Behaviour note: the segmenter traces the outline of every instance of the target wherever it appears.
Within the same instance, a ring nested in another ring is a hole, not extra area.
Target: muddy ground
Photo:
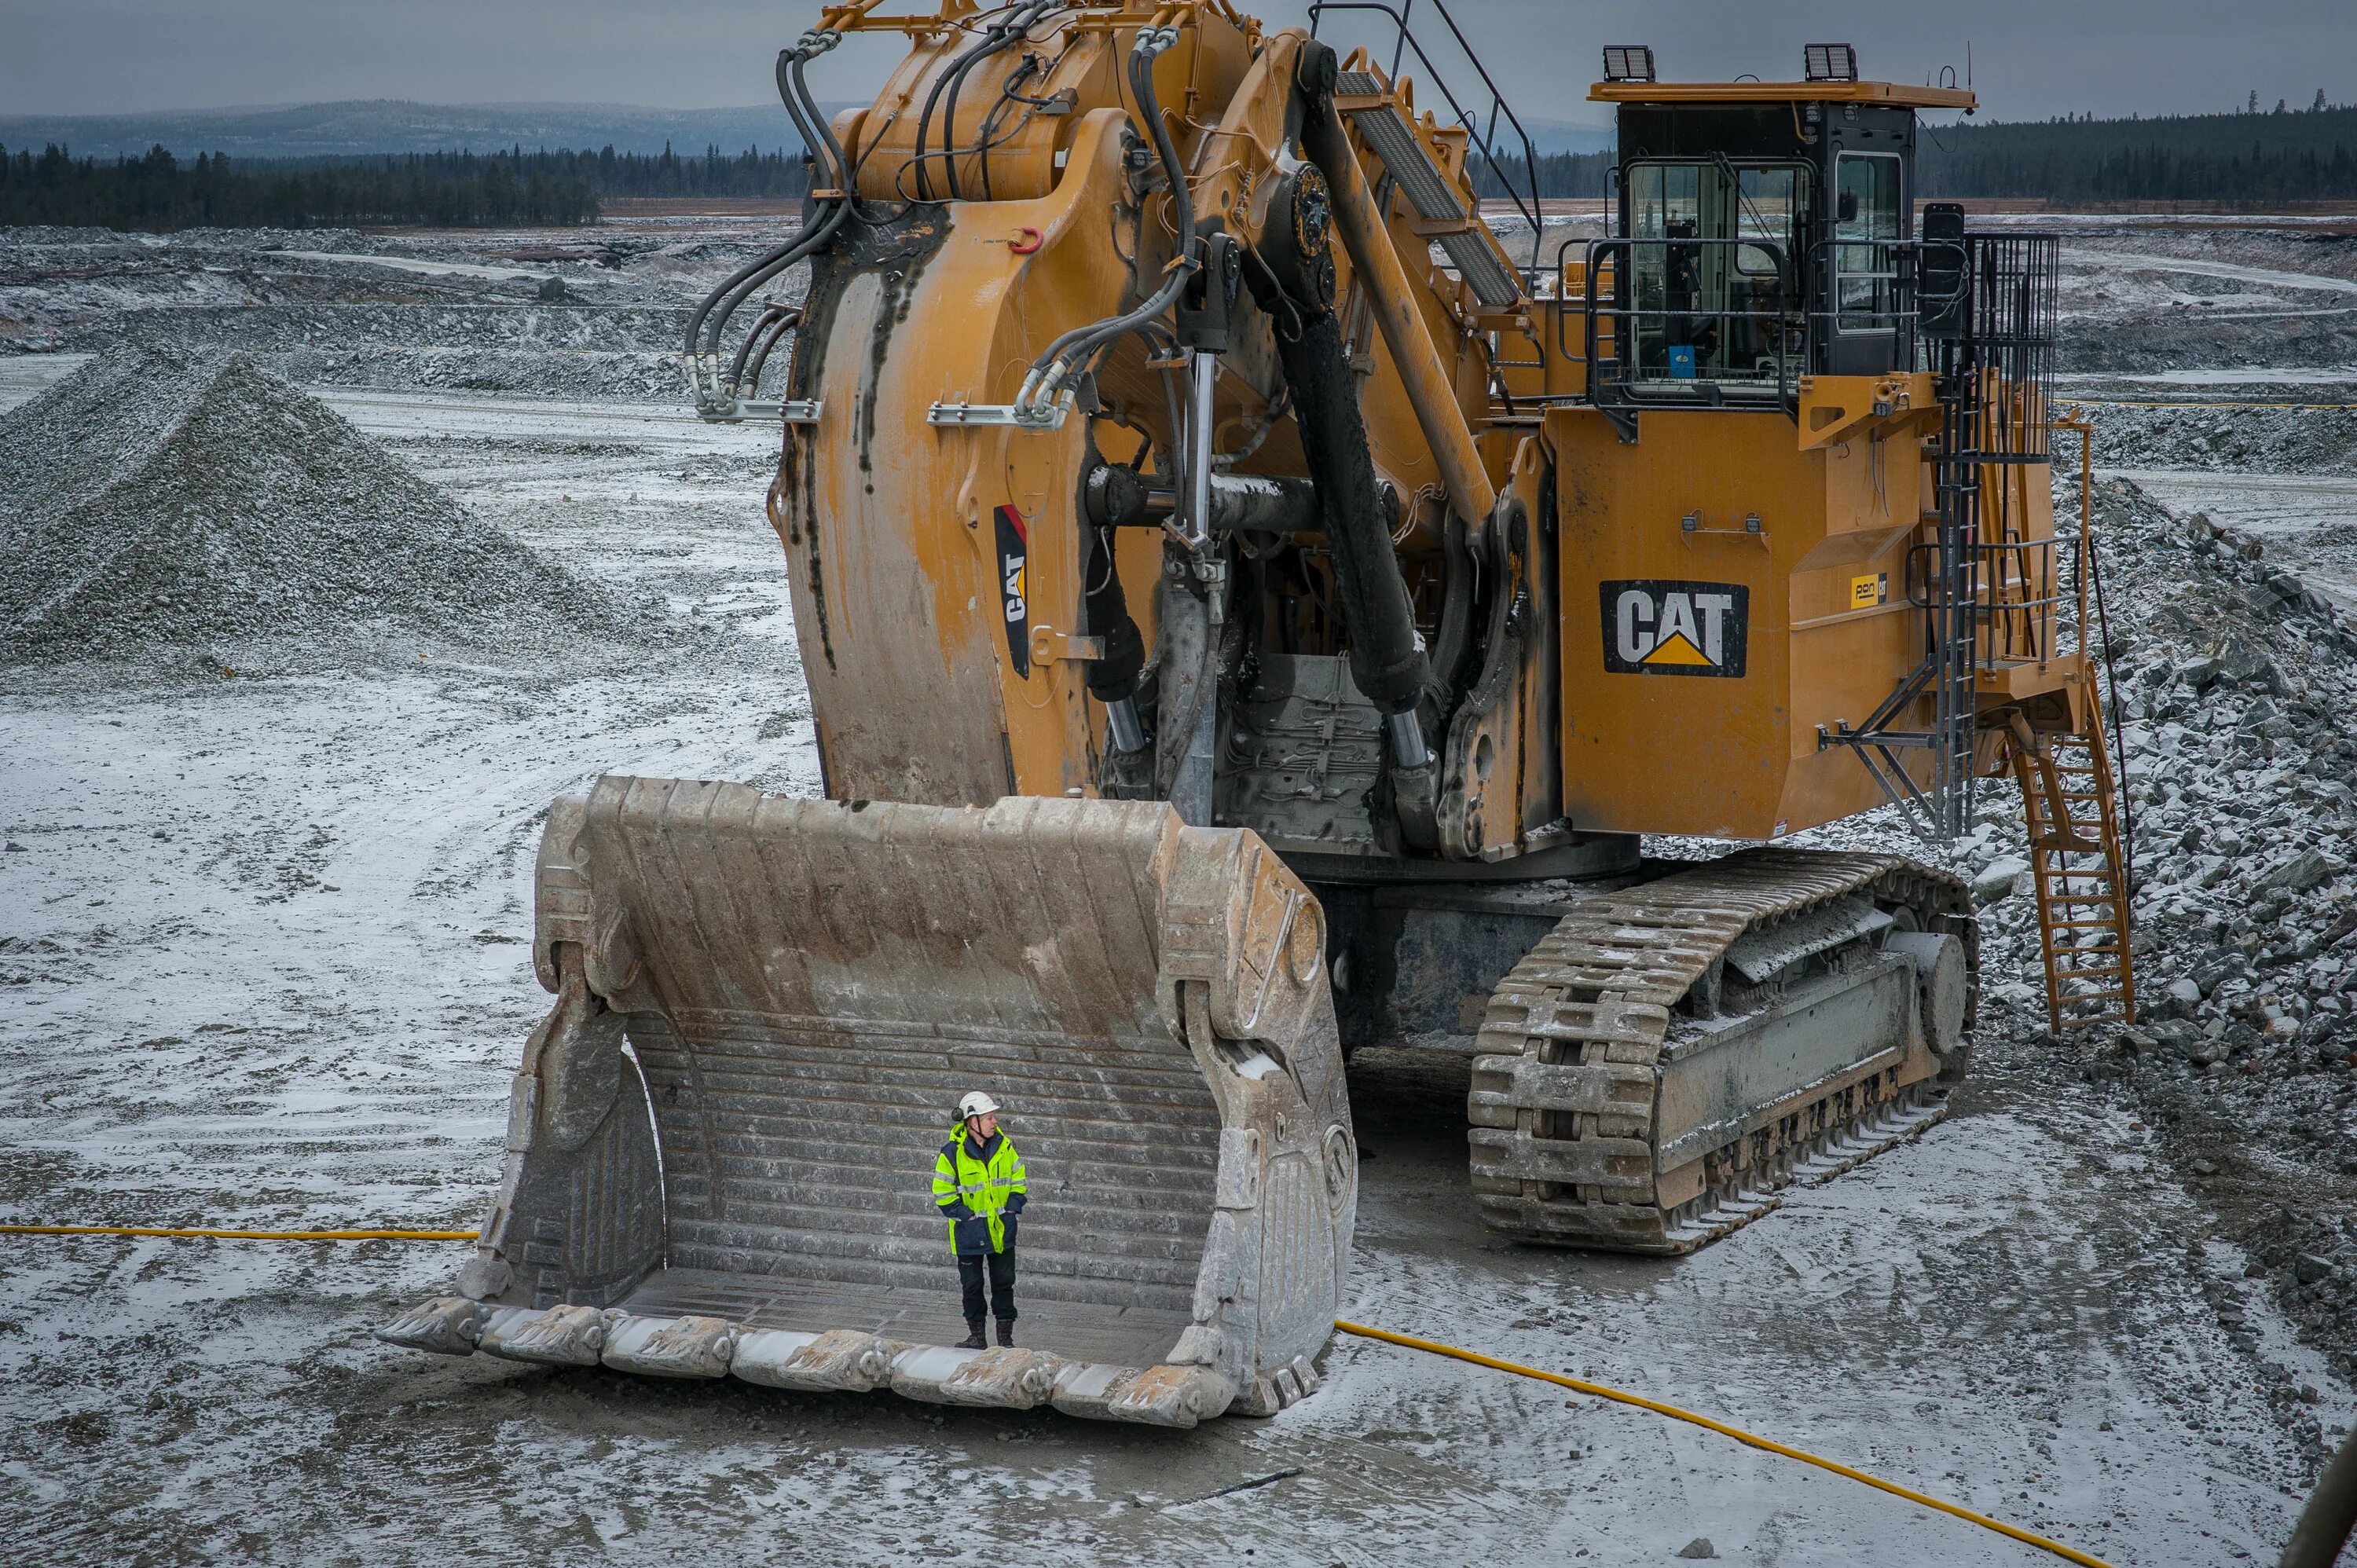
[[[663,321],[759,231],[628,224],[526,256],[529,237],[281,237],[290,255],[218,236],[164,245],[111,236],[0,237],[0,312],[19,345],[64,350],[0,360],[0,403],[27,394],[117,331],[253,347],[473,510],[584,575],[707,630],[662,658],[510,660],[434,652],[259,675],[42,670],[0,672],[0,1202],[7,1219],[258,1226],[473,1225],[493,1182],[509,1072],[544,1000],[527,963],[532,847],[548,799],[608,768],[819,788],[777,548],[759,510],[771,437],[697,424],[656,396]],[[1362,1340],[1337,1340],[1319,1394],[1279,1417],[1167,1434],[1020,1415],[424,1358],[375,1344],[368,1330],[446,1282],[457,1260],[439,1247],[0,1239],[0,1557],[56,1562],[729,1561],[763,1552],[817,1563],[1204,1561],[1282,1563],[1666,1562],[1700,1537],[1724,1560],[1759,1563],[2034,1563],[2030,1550],[1853,1484],[1647,1414]],[[1463,1068],[1448,1059],[1370,1052],[1352,1069],[1366,1164],[1351,1317],[1620,1385],[1721,1417],[2060,1538],[2122,1565],[2270,1561],[2352,1396],[2330,1360],[2350,1347],[2301,1340],[2262,1254],[2278,1211],[2347,1201],[2295,1159],[2244,1160],[2207,1080],[2122,1074],[2097,1045],[2047,1040],[2014,941],[1997,943],[1974,1079],[1938,1128],[1686,1261],[1653,1262],[1498,1248],[1471,1221],[1463,1178]],[[2179,228],[2072,240],[2065,302],[2105,332],[2172,330],[2182,294],[2216,288],[2266,318],[2228,356],[2190,328],[2174,369],[2078,365],[2075,374],[2335,375],[2353,362],[2301,312],[2357,312],[2347,245]],[[2211,454],[2170,465],[2136,447],[2140,480],[2182,510],[2249,507],[2262,482]],[[2280,508],[2282,546],[2338,563],[2343,493],[2330,484]],[[2073,381],[2131,435],[2167,382]],[[1991,907],[2018,938],[2027,902]]]

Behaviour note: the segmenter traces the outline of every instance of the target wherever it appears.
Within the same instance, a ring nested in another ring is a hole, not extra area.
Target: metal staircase
[[[2037,735],[2016,714],[2007,745],[2023,799],[2039,918],[2050,1027],[2054,1031],[2135,1022],[2136,1003],[2130,945],[2129,870],[2124,851],[2117,790],[2098,692],[2092,672],[2083,693],[2083,723],[2077,731]]]

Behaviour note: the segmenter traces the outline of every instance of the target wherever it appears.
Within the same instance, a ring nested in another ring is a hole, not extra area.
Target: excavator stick
[[[816,1390],[890,1389],[913,1398],[1182,1426],[1224,1412],[1271,1413],[1310,1390],[1343,1286],[1353,1223],[1357,1165],[1316,900],[1252,832],[1184,827],[1168,804],[1013,797],[987,809],[788,800],[747,786],[610,777],[554,808],[539,854],[535,965],[556,1001],[514,1079],[504,1174],[478,1249],[451,1294],[423,1304],[379,1336],[418,1349]],[[956,1273],[930,1176],[964,1088],[995,1094],[1029,1171],[1017,1250],[1020,1348],[964,1351]]]

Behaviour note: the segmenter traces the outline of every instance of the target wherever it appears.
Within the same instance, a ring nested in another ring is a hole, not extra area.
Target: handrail
[[[1634,325],[1644,319],[1707,318],[1723,323],[1742,320],[1788,324],[1793,320],[1791,262],[1781,246],[1771,241],[1738,237],[1682,238],[1625,237],[1587,241],[1583,284],[1584,360],[1588,366],[1589,400],[1639,406],[1691,406],[1694,399],[1648,396],[1634,390]],[[1650,307],[1622,302],[1633,286],[1636,248],[1674,246],[1754,248],[1772,258],[1777,288],[1774,306],[1767,309],[1697,306],[1692,308]],[[1797,351],[1781,345],[1775,353],[1777,403],[1789,411],[1797,406],[1792,376],[1796,359],[1804,365],[1808,355],[1808,317],[1801,313],[1803,341]],[[1600,304],[1598,285],[1606,256],[1618,257],[1613,268],[1613,303]],[[1613,356],[1608,360],[1599,358],[1598,323],[1600,317],[1615,322]],[[1723,386],[1716,378],[1695,378],[1711,381],[1714,402],[1725,402]],[[1608,383],[1615,389],[1609,400],[1601,395]]]
[[[1413,49],[1426,74],[1427,84],[1439,93],[1532,230],[1530,277],[1539,273],[1542,222],[1536,175],[1536,155],[1529,135],[1442,0],[1427,0],[1491,96],[1488,132],[1480,128],[1453,93],[1439,70],[1410,29],[1407,18],[1417,0],[1405,0],[1397,9],[1381,0],[1313,0],[1308,9],[1311,36],[1316,37],[1324,11],[1371,11],[1391,17],[1396,30],[1390,81],[1396,84],[1405,50]],[[1501,113],[1523,148],[1523,168],[1528,188],[1527,203],[1501,163],[1492,145]]]

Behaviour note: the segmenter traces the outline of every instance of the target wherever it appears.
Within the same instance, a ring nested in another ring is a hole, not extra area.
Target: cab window
[[[1653,160],[1633,162],[1628,168],[1631,328],[1638,379],[1778,384],[1780,357],[1798,353],[1802,306],[1792,274],[1799,264],[1813,171],[1806,164]]]
[[[1835,260],[1837,325],[1846,332],[1892,332],[1898,328],[1898,243],[1902,237],[1900,158],[1894,155],[1842,153],[1837,159]]]

